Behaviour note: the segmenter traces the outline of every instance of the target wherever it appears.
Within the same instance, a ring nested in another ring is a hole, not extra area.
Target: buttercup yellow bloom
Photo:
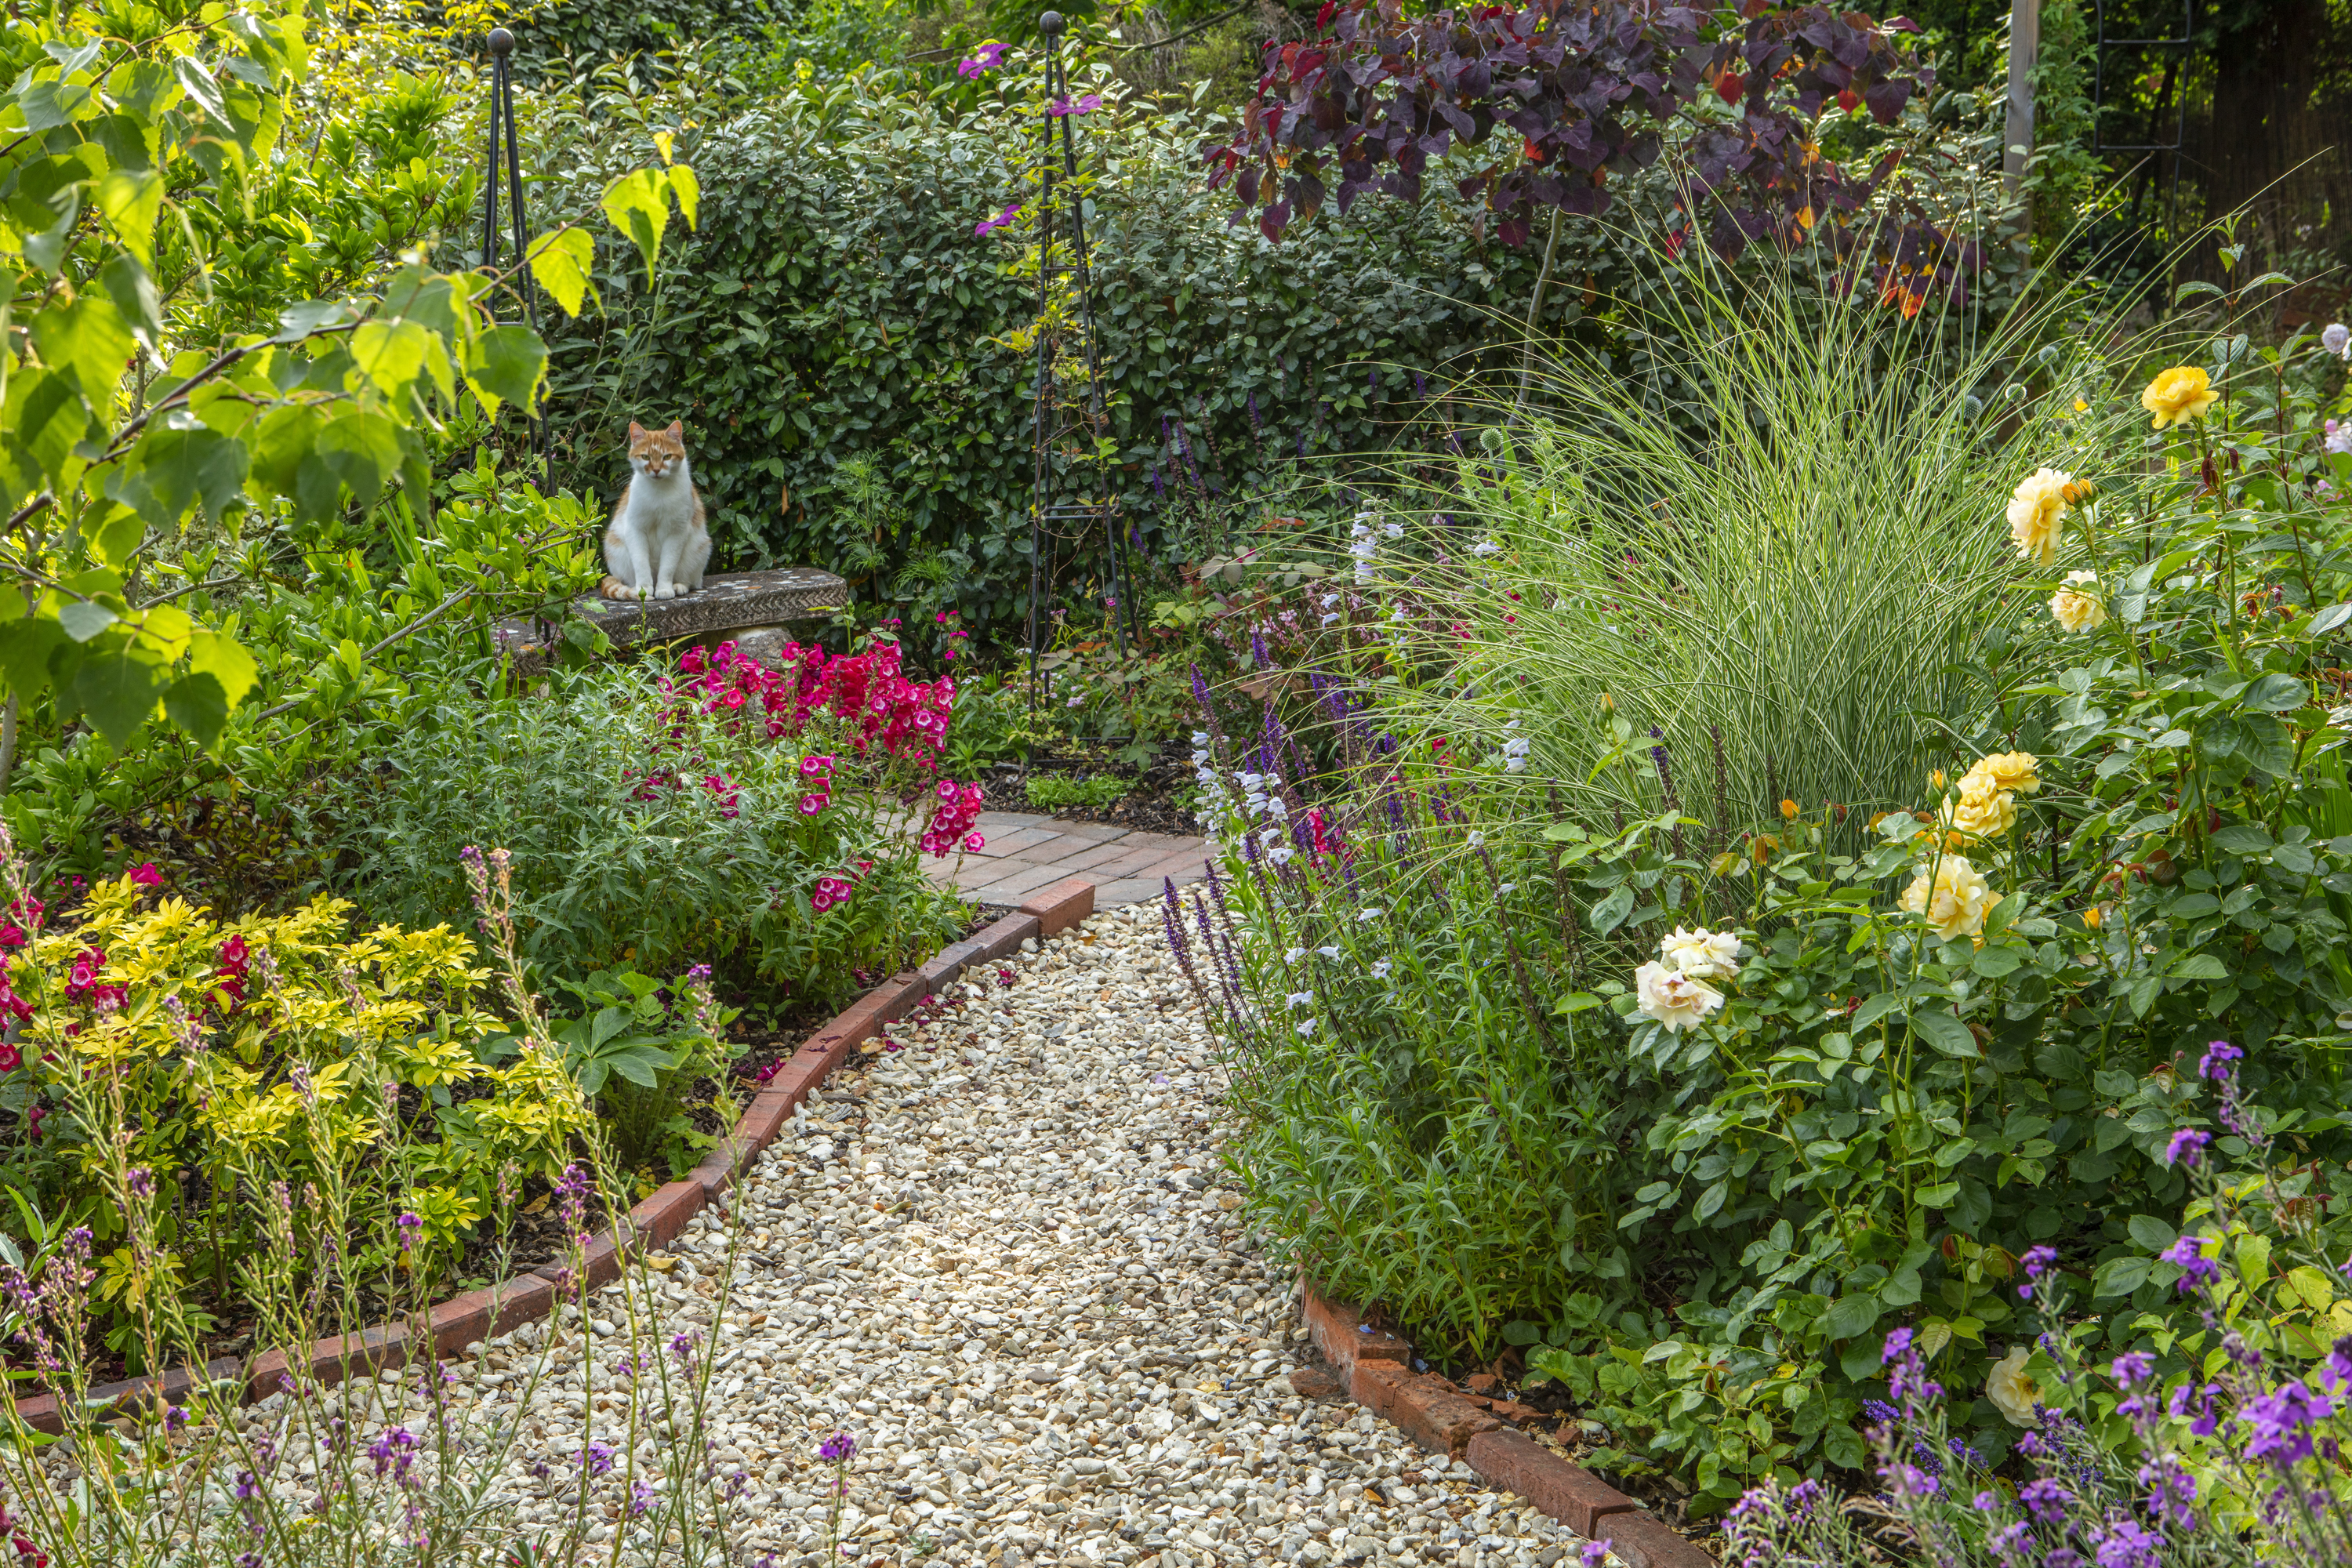
[[[2161,428],[2203,416],[2220,395],[2210,387],[2209,375],[2203,369],[2190,366],[2177,366],[2159,373],[2142,393],[2140,402],[2151,413],[2153,427]]]
[[[2107,615],[2103,600],[2092,593],[2084,592],[2070,584],[2095,584],[2098,580],[2095,572],[2077,571],[2068,574],[2066,583],[2071,585],[2060,588],[2049,602],[2052,614],[2062,628],[2072,634],[2097,628],[2105,623]]]
[[[2031,795],[2038,792],[2041,782],[2037,773],[2038,759],[2033,753],[2013,752],[1989,755],[1979,760],[1964,777],[1962,786],[1966,790],[1968,778],[1979,776],[1989,780],[1995,788],[2018,794]]]
[[[1907,912],[1921,915],[1945,941],[1980,934],[1986,917],[1995,900],[1989,882],[1965,858],[1947,854],[1931,869],[1924,866],[1899,900],[1899,906]]]
[[[2020,483],[2008,504],[2007,516],[2019,555],[2046,566],[2054,563],[2061,536],[2061,522],[2069,504],[2068,491],[2074,483],[2072,475],[2044,467]]]

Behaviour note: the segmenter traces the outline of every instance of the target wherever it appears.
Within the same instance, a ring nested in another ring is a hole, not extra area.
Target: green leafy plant
[[[1042,810],[1052,811],[1073,805],[1099,809],[1114,805],[1133,792],[1133,783],[1109,774],[1079,779],[1059,774],[1032,774],[1025,785],[1027,802]]]
[[[733,1054],[720,1043],[720,1033],[740,1010],[713,1007],[705,1017],[684,1011],[681,997],[664,998],[665,983],[654,977],[626,970],[596,972],[578,980],[559,980],[556,986],[592,1012],[549,1027],[565,1065],[583,1094],[596,1100],[608,1123],[619,1160],[631,1170],[659,1163],[672,1180],[683,1175],[715,1141],[715,1135],[698,1130],[687,1114],[687,1096],[699,1080],[723,1089],[723,1072]],[[717,1104],[722,1121],[729,1107],[722,1093]]]

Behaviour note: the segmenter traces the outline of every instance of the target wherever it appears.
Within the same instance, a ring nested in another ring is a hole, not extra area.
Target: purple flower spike
[[[2202,1152],[2210,1142],[2210,1134],[2193,1129],[2180,1129],[2174,1133],[2168,1146],[2164,1161],[2168,1165],[2193,1167],[2200,1163]]]
[[[2200,1063],[2200,1076],[2210,1081],[2224,1081],[2231,1076],[2233,1070],[2228,1064],[2243,1058],[2243,1051],[2228,1041],[2218,1040],[2211,1043]]]
[[[856,1442],[854,1436],[845,1431],[836,1431],[820,1445],[819,1454],[823,1460],[838,1464],[846,1463],[856,1457]]]

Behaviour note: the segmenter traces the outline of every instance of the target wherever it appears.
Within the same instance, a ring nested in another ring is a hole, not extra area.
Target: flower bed
[[[9,1397],[10,1420],[31,1431],[57,1435],[72,1426],[61,1401],[92,1411],[144,1408],[153,1400],[184,1405],[196,1389],[229,1386],[243,1403],[265,1397],[292,1377],[329,1384],[410,1364],[415,1358],[446,1355],[545,1315],[562,1300],[616,1279],[625,1258],[637,1249],[665,1246],[774,1138],[800,1104],[861,1045],[876,1037],[887,1023],[929,998],[966,967],[1071,928],[1093,911],[1093,883],[1079,877],[1046,888],[968,941],[956,943],[919,968],[887,979],[814,1034],[750,1101],[728,1138],[688,1174],[641,1200],[608,1229],[582,1237],[572,1261],[518,1274],[402,1317],[290,1351],[270,1351],[94,1386],[77,1382],[62,1356],[44,1373],[67,1384],[66,1391]],[[574,1173],[562,1177],[575,1221],[585,1214],[584,1187]],[[34,1321],[71,1321],[71,1304],[58,1300],[56,1312]]]

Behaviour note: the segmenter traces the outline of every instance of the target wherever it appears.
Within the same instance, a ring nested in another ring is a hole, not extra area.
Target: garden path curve
[[[1112,910],[1159,897],[1166,879],[1181,888],[1202,878],[1206,842],[1202,837],[1171,835],[1024,813],[984,810],[976,824],[985,841],[982,850],[963,855],[933,871],[934,879],[987,905],[1014,907],[1038,888],[1080,874],[1097,882],[1095,908]]]
[[[836,1428],[858,1438],[843,1522],[844,1563],[1205,1568],[1243,1563],[1452,1563],[1463,1568],[1541,1568],[1579,1562],[1574,1534],[1354,1405],[1304,1400],[1286,1378],[1302,1354],[1294,1279],[1272,1270],[1244,1237],[1216,1148],[1220,1073],[1208,1031],[1167,952],[1154,905],[1102,912],[1042,949],[968,971],[938,1009],[900,1023],[805,1106],[731,1194],[741,1224],[729,1289],[730,1221],[714,1206],[660,1256],[663,1336],[683,1330],[715,1340],[716,1460],[744,1474],[743,1559],[813,1568],[824,1561],[830,1473],[815,1451]],[[529,1448],[579,1447],[582,1405],[558,1400],[533,1413]],[[518,1476],[525,1520],[552,1519],[563,1501]],[[618,1439],[618,1407],[595,1401],[591,1435]]]

